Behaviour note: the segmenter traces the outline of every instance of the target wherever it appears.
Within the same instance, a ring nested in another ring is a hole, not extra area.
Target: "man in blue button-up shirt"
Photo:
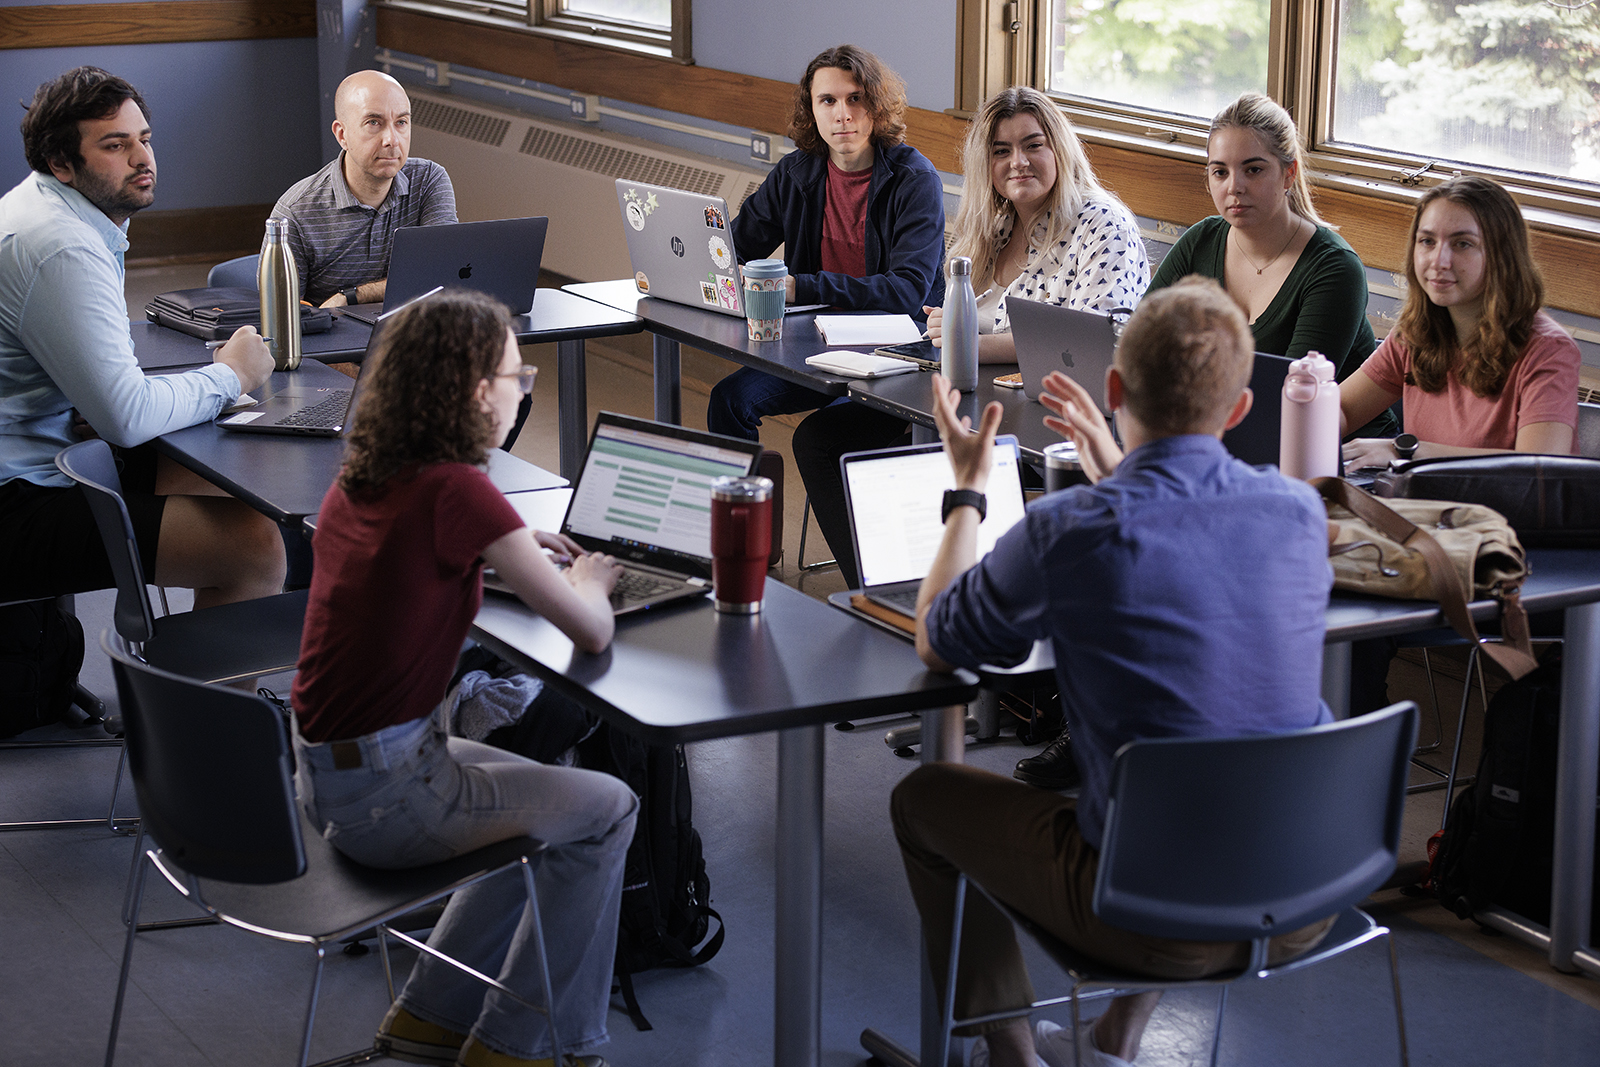
[[[197,607],[268,595],[282,587],[284,565],[282,541],[271,521],[175,467],[160,471],[152,450],[135,448],[159,435],[209,419],[245,391],[266,384],[273,360],[254,328],[244,327],[215,353],[213,365],[186,373],[146,377],[136,364],[126,308],[123,258],[129,217],[153,202],[157,171],[147,111],[139,94],[125,81],[96,68],[79,67],[40,87],[21,127],[31,174],[0,200],[0,519],[0,601],[104,588],[115,583],[84,496],[53,464],[59,449],[95,434],[122,450],[124,490],[147,576],[160,584],[195,588]],[[158,474],[167,490],[186,495],[155,496]]]
[[[1244,964],[1247,945],[1170,941],[1110,928],[1093,914],[1092,902],[1113,759],[1120,746],[1139,738],[1275,733],[1311,726],[1329,717],[1319,695],[1325,608],[1331,583],[1324,509],[1315,491],[1269,467],[1253,468],[1227,454],[1219,437],[1248,413],[1253,343],[1244,315],[1214,281],[1195,279],[1147,296],[1123,333],[1105,391],[1129,453],[1123,458],[1088,392],[1060,373],[1048,377],[1046,402],[1060,417],[1046,423],[1072,437],[1095,484],[1045,496],[975,567],[976,530],[1000,406],[991,403],[977,432],[963,426],[936,376],[935,412],[960,492],[947,496],[945,537],[919,595],[917,643],[931,669],[1021,662],[1036,639],[1049,640],[1083,787],[1076,800],[959,764],[930,764],[910,774],[894,792],[893,817],[936,974],[947,966],[955,877],[960,870],[1079,950],[1119,969],[1168,978],[1194,978]],[[1008,920],[981,896],[969,894],[957,986],[957,1016],[970,1017],[1030,1004],[1034,997]],[[1118,998],[1081,1041],[1085,1067],[1123,1067],[1134,1059],[1158,992]],[[1035,1036],[1023,1017],[983,1025],[994,1067],[1035,1066]],[[1324,936],[1326,921],[1273,940],[1274,959],[1304,950]],[[1047,1063],[1073,1062],[1060,1029],[1041,1022],[1041,1051]]]

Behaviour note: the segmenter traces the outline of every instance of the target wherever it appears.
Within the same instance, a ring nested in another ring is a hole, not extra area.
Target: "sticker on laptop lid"
[[[708,204],[704,209],[705,223],[708,228],[719,229],[725,229],[726,225],[722,211],[717,206]]]
[[[625,212],[629,225],[636,231],[643,231],[645,224],[645,220],[659,205],[653,192],[646,197],[641,197],[636,190],[630,189],[624,194]]]
[[[702,299],[704,303],[710,306],[717,306],[718,302],[717,295],[717,290],[714,284],[702,280],[699,284],[702,295]]]
[[[714,263],[719,270],[729,270],[732,263],[732,256],[727,242],[721,236],[713,235],[709,239],[708,246],[710,255]]]
[[[737,310],[739,306],[738,288],[735,279],[730,276],[716,275],[716,293],[720,306],[732,310]]]
[[[638,292],[648,294],[650,288],[650,284],[647,275],[641,271],[635,274],[635,281]]]

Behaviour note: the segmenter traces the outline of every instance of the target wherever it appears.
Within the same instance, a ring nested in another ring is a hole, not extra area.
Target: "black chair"
[[[379,870],[358,865],[335,851],[304,818],[294,795],[288,726],[281,709],[260,697],[230,688],[205,684],[139,662],[107,631],[100,640],[111,660],[125,721],[130,772],[143,816],[143,831],[155,844],[140,855],[105,1061],[112,1067],[146,875],[152,867],[183,895],[217,920],[269,938],[309,945],[315,950],[316,962],[298,1063],[307,1064],[324,960],[329,949],[353,934],[376,928],[391,1000],[395,992],[386,938],[390,935],[459,969],[548,1017],[548,1010],[390,926],[392,920],[485,879],[518,868],[522,871],[535,932],[540,930],[532,869],[545,844],[529,837],[512,838],[446,862],[405,870]],[[541,933],[537,935],[545,1006],[554,1003]],[[375,1049],[365,1049],[326,1063],[352,1063],[374,1058]]]
[[[968,878],[958,879],[950,966],[945,987],[939,1064],[947,1061],[951,1028],[1026,1014],[1038,1008],[1070,1002],[1076,1059],[1080,1001],[1148,990],[1214,985],[1221,988],[1210,1062],[1216,1064],[1228,987],[1237,981],[1286,975],[1390,934],[1355,904],[1382,885],[1396,866],[1410,755],[1417,735],[1417,706],[1409,700],[1365,716],[1285,734],[1228,738],[1171,738],[1140,741],[1124,746],[1116,756],[1093,904],[1094,914],[1111,926],[1165,939],[1249,942],[1251,959],[1243,968],[1192,981],[1166,980],[1114,971],[1074,951],[1019,914],[998,904],[1050,954],[1074,982],[1070,994],[1038,1001],[1028,1008],[954,1020],[954,981]],[[1269,940],[1331,916],[1338,916],[1321,944],[1297,957],[1268,966]],[[1396,957],[1391,938],[1388,949],[1402,1065],[1408,1063]]]
[[[146,662],[164,670],[209,682],[237,681],[293,668],[297,661],[308,591],[304,590],[210,608],[156,617],[153,613],[129,515],[121,494],[120,478],[108,444],[98,439],[79,442],[59,452],[56,467],[84,489],[108,555],[117,589],[113,618],[116,630]]]

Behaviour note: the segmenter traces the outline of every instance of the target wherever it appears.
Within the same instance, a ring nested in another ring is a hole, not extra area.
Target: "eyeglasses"
[[[531,394],[538,372],[538,367],[531,365],[523,365],[518,371],[497,374],[493,377],[516,377],[519,390],[523,395]]]

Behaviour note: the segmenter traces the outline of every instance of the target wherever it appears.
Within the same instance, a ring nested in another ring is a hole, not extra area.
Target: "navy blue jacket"
[[[825,304],[844,309],[902,313],[922,318],[922,306],[943,303],[944,213],[942,183],[932,164],[918,151],[906,145],[876,146],[866,212],[866,278],[821,270],[821,242],[827,183],[827,159],[798,150],[781,159],[758,189],[745,200],[732,224],[733,243],[741,261],[767,257],[782,243],[789,272],[796,280],[796,303]]]

